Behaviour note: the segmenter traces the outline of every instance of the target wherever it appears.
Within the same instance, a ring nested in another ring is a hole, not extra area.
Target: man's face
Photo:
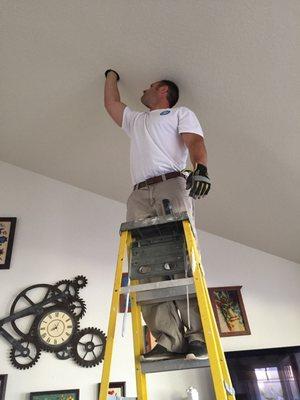
[[[151,106],[157,103],[161,100],[162,92],[161,94],[163,86],[160,86],[160,82],[153,82],[148,89],[144,90],[141,99],[142,104],[143,104],[147,107]]]

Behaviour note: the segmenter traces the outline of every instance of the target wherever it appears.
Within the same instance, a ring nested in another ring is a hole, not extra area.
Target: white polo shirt
[[[196,116],[191,110],[186,107],[180,107],[142,112],[138,112],[131,110],[128,106],[124,109],[122,125],[122,129],[127,133],[131,140],[130,153],[130,168],[133,185],[152,177],[175,171],[180,171],[186,167],[188,154],[188,150],[181,137],[181,133],[186,132],[194,133],[203,136],[203,132],[200,124]]]

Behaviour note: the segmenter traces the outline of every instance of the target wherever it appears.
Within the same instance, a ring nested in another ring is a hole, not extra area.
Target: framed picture
[[[218,327],[220,335],[224,337],[229,336],[250,335],[251,333],[242,298],[241,291],[242,286],[232,286],[228,287],[221,287],[209,288],[209,292],[214,313]]]
[[[71,389],[67,390],[49,391],[38,392],[34,392],[30,393],[30,400],[79,400],[79,389]]]
[[[0,269],[9,269],[10,265],[13,246],[13,242],[14,238],[16,222],[17,219],[14,217],[0,217]]]
[[[126,382],[122,381],[124,382],[110,382],[109,385],[108,395],[113,396],[125,397],[126,395]],[[100,389],[100,385],[102,384],[99,384],[98,387],[98,395],[99,397]]]
[[[5,395],[7,379],[7,375],[0,375],[0,400],[4,400],[5,399]]]
[[[119,303],[119,313],[125,313],[126,307],[126,299],[127,295],[125,294],[120,294]],[[122,273],[122,277],[121,284],[122,287],[126,287],[128,284],[128,273]],[[129,298],[128,312],[131,312],[131,309],[130,300]]]

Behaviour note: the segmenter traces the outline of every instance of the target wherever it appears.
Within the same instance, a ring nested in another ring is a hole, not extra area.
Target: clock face
[[[38,328],[38,334],[43,344],[50,346],[59,346],[63,345],[69,341],[73,334],[75,329],[75,325],[73,316],[66,312],[61,310],[52,310],[44,315],[39,323]]]

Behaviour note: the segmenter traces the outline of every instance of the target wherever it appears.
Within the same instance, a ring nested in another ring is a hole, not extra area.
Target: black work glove
[[[190,196],[194,199],[199,199],[197,198],[203,197],[207,195],[210,189],[211,185],[211,183],[207,173],[207,167],[201,164],[197,164],[195,170],[189,174],[189,175],[186,182],[186,189],[190,191],[189,196]]]
[[[114,72],[117,76],[117,81],[121,80],[120,79],[120,76],[119,75],[115,70],[109,69],[105,71],[105,77],[107,77],[107,74],[110,72]]]

